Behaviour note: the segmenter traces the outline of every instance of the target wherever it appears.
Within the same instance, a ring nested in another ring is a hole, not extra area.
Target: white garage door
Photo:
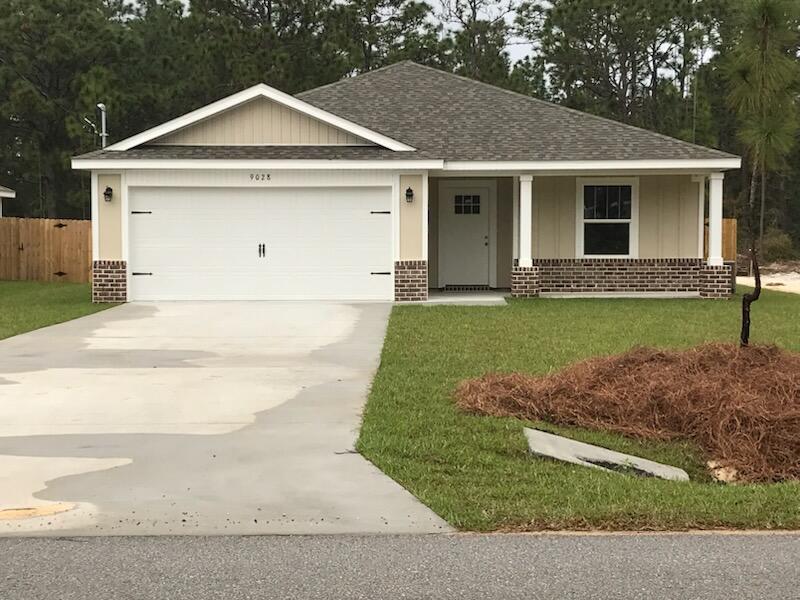
[[[393,297],[391,217],[391,188],[284,188],[280,189],[132,188],[129,197],[129,267],[130,271],[129,296],[131,300],[324,299],[389,300]]]

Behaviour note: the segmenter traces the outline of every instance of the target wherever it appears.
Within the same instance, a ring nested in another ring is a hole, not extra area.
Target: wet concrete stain
[[[63,535],[194,534],[436,532],[450,529],[442,520],[353,450],[365,398],[379,358],[390,306],[358,304],[351,307],[358,313],[349,336],[295,359],[298,369],[319,369],[323,375],[333,369],[343,375],[306,388],[283,404],[255,414],[254,422],[229,433],[212,435],[136,433],[45,435],[0,438],[0,455],[133,459],[129,465],[55,479],[34,496],[41,499],[91,507],[91,514],[77,510],[55,515],[59,521],[35,519],[0,528],[0,534]],[[199,367],[191,361],[214,357],[214,352],[82,350],[80,358],[48,355],[48,364],[39,367],[118,363],[114,368],[148,365],[185,368],[187,378]],[[8,374],[38,367],[35,356],[12,355],[10,363],[3,361],[0,371]],[[158,318],[151,306],[136,306],[132,318]],[[268,382],[269,368],[259,373]],[[275,360],[284,364],[287,359],[275,356]],[[237,377],[233,369],[227,377]]]

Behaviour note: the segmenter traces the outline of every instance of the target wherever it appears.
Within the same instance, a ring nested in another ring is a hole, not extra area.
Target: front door
[[[490,277],[490,251],[489,188],[478,187],[446,188],[439,201],[439,287],[473,285],[488,286]]]

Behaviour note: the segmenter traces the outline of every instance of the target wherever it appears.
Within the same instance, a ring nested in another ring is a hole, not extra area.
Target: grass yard
[[[552,427],[545,428],[578,439],[685,468],[693,480],[689,484],[622,476],[530,457],[522,431],[523,420],[466,415],[455,408],[451,393],[460,380],[493,371],[544,374],[586,357],[619,353],[635,345],[681,348],[712,340],[737,341],[742,297],[726,301],[686,299],[554,299],[512,300],[508,307],[402,306],[393,309],[381,362],[365,411],[358,450],[453,525],[461,530],[626,529],[747,528],[800,528],[800,484],[726,485],[711,482],[698,451],[689,444],[641,442],[613,434]],[[772,343],[800,352],[800,295],[766,291],[753,307],[752,343]]]
[[[113,304],[92,304],[90,284],[49,282],[15,281],[0,281],[0,340],[22,333],[97,312],[109,308]]]

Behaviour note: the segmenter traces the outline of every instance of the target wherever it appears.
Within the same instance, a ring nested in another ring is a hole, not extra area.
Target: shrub
[[[791,260],[798,258],[798,252],[794,245],[790,236],[786,233],[778,229],[768,229],[764,234],[761,251],[761,255],[764,262],[771,262]]]

